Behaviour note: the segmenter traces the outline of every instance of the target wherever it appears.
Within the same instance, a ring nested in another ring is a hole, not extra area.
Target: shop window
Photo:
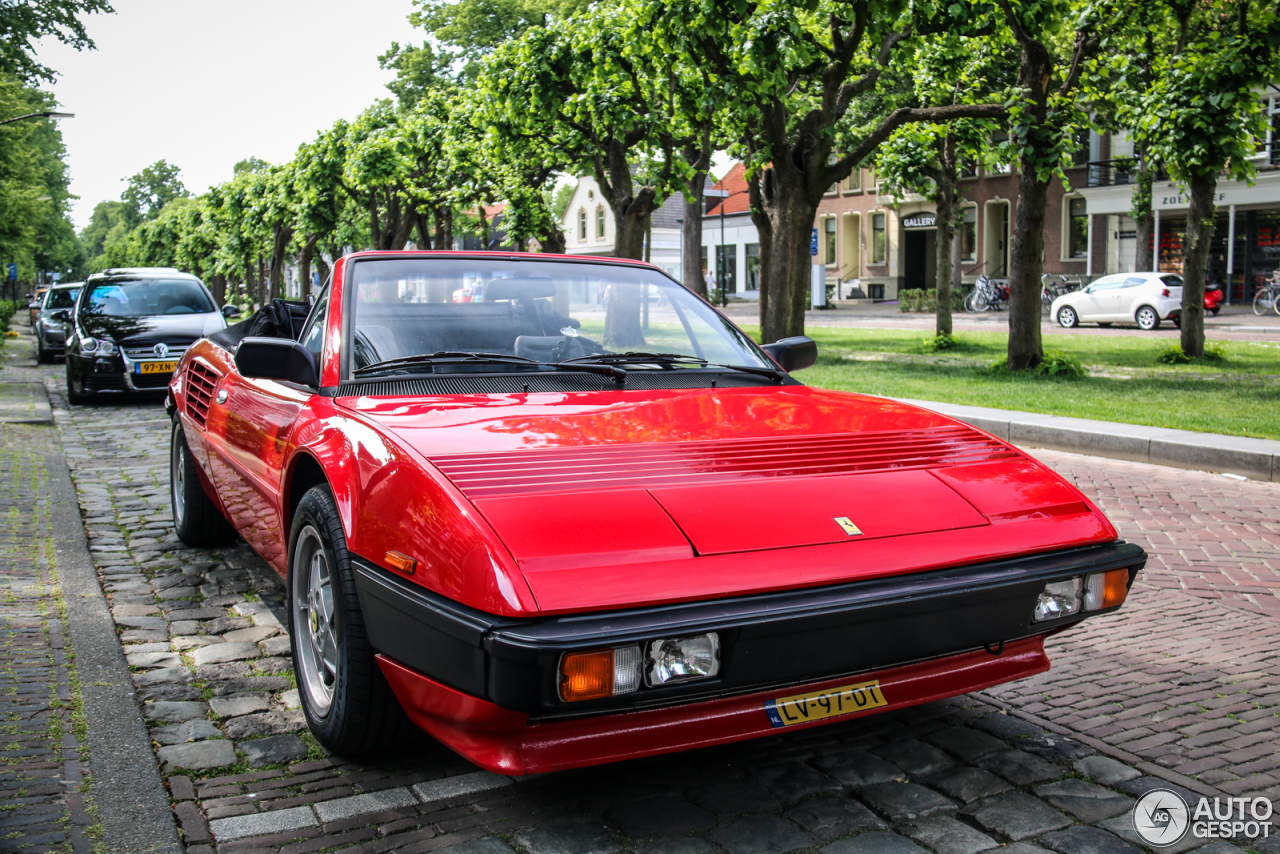
[[[878,190],[879,186],[877,173],[874,170],[868,169],[868,176],[867,187],[871,190]]]
[[[962,158],[959,164],[958,170],[960,179],[969,179],[976,178],[978,174],[978,163],[976,159],[970,158]]]
[[[872,254],[871,263],[880,265],[885,263],[887,254],[886,215],[882,213],[874,213],[872,217]]]
[[[1074,259],[1086,258],[1088,250],[1088,220],[1086,200],[1082,198],[1069,198],[1068,203],[1068,226],[1067,257]]]
[[[824,220],[824,238],[825,258],[824,263],[828,265],[832,265],[836,263],[837,255],[837,221],[835,217],[829,217]]]
[[[580,210],[578,216],[578,241],[584,241],[587,239],[587,214],[585,210]]]
[[[760,244],[746,244],[745,248],[746,270],[746,291],[758,291],[760,279]]]
[[[959,230],[959,235],[961,246],[961,259],[966,262],[977,262],[977,232],[976,227],[977,207],[971,206],[963,209],[963,214]]]
[[[855,167],[850,174],[844,181],[844,191],[847,193],[854,193],[861,192],[862,187],[861,182],[861,173],[862,171],[860,167]]]
[[[596,211],[596,235],[597,239],[603,239],[606,234],[606,219],[604,207],[598,207]]]

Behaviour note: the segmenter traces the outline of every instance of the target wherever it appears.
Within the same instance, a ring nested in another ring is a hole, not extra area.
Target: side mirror
[[[232,304],[227,304],[222,307],[221,312],[225,318],[229,318],[236,317],[242,313],[240,308]]]
[[[60,322],[69,322],[71,318],[71,311],[68,309],[59,309],[51,313],[50,318],[55,321]]]
[[[27,308],[31,310],[37,310],[41,307],[39,303],[40,302],[32,301],[28,303]]]
[[[771,344],[761,345],[763,349],[771,356],[789,373],[809,367],[815,364],[818,352],[816,343],[811,338],[803,336],[784,338]]]
[[[265,379],[288,382],[314,388],[319,386],[318,367],[312,353],[295,340],[264,337],[247,337],[241,341],[235,352],[234,361],[241,376],[251,379]]]

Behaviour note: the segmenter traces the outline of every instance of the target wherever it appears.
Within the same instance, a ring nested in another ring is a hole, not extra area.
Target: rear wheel
[[[235,531],[216,505],[205,492],[179,419],[175,416],[171,433],[171,463],[170,472],[172,512],[176,534],[184,544],[194,547],[212,547],[229,543],[235,536]]]
[[[1057,315],[1057,321],[1063,328],[1076,328],[1079,324],[1079,319],[1077,314],[1074,309],[1069,306],[1063,306],[1059,308]]]
[[[1150,331],[1157,329],[1160,324],[1160,318],[1155,309],[1149,306],[1142,306],[1138,310],[1135,316],[1136,322],[1141,330]]]
[[[350,559],[336,504],[327,485],[315,486],[303,496],[294,517],[290,539],[288,582],[290,593],[290,635],[302,708],[310,729],[320,743],[333,752],[350,758],[382,750],[404,740],[413,729],[375,660],[358,601]]]

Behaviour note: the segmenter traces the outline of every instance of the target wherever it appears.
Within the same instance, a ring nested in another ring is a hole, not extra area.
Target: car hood
[[[188,343],[225,327],[225,318],[218,312],[137,317],[129,316],[109,316],[81,312],[78,318],[80,327],[90,336],[110,340],[121,346],[138,346],[162,342],[171,343]]]
[[[1115,532],[1075,489],[1010,445],[944,416],[895,401],[797,386],[761,388],[415,398],[344,398],[338,402],[362,412],[427,460],[478,510],[507,547],[545,613],[696,599],[838,582],[1115,538]],[[1047,518],[1055,522],[1038,533],[1029,529]],[[1062,525],[1069,516],[1082,524]]]

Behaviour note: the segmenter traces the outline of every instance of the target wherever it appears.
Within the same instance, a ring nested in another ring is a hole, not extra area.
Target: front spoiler
[[[378,654],[377,659],[399,701],[415,724],[478,766],[497,773],[515,775],[555,771],[758,738],[925,703],[968,693],[1045,672],[1051,667],[1043,647],[1043,634],[1006,644],[998,654],[981,650],[850,677],[665,707],[579,718],[530,722],[529,716],[459,692]],[[784,695],[835,688],[852,681],[862,682],[876,679],[888,704],[875,709],[777,729],[766,712],[765,701]]]

